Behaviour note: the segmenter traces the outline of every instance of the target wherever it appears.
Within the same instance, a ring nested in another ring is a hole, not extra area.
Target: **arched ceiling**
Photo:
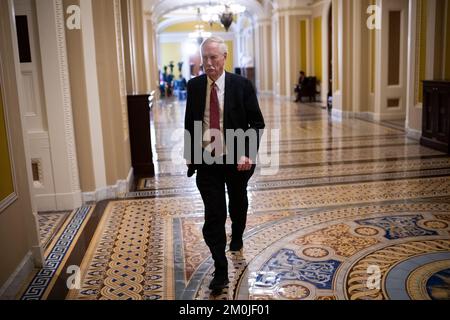
[[[158,21],[160,18],[165,16],[170,13],[170,12],[189,7],[207,7],[211,5],[218,5],[226,3],[231,3],[238,4],[242,5],[246,7],[249,14],[253,16],[262,17],[266,16],[265,15],[264,9],[261,3],[265,0],[188,0],[143,0],[144,4],[144,11],[151,13],[154,21]]]
[[[210,6],[228,4],[238,4],[243,6],[247,9],[245,15],[254,19],[265,19],[270,18],[272,14],[272,10],[296,8],[301,7],[307,7],[323,0],[143,0],[144,11],[151,14],[153,20],[157,26],[157,32],[162,30],[172,25],[184,22],[194,21],[198,20],[197,9],[199,7],[203,13]]]

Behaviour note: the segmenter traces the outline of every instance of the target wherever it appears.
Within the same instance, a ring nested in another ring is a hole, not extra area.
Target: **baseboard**
[[[16,269],[7,280],[0,289],[0,300],[16,300],[22,289],[24,284],[30,277],[35,267],[33,258],[33,254],[30,250],[22,260]]]
[[[91,192],[86,192],[82,193],[83,204],[94,203],[104,200],[111,199],[115,199],[119,198],[128,193],[132,184],[134,179],[133,168],[131,168],[127,177],[126,180],[118,180],[115,185],[100,188],[95,191]]]
[[[355,117],[355,113],[353,112],[341,111],[343,110],[333,108],[332,109],[331,113],[333,118],[340,120],[345,119],[350,119]]]
[[[407,137],[412,139],[415,140],[420,141],[422,134],[423,133],[419,130],[414,129],[410,128],[406,128]]]
[[[359,115],[358,116],[363,119],[371,121],[374,121],[374,113],[372,112],[361,112],[357,114]]]
[[[386,121],[399,120],[403,120],[405,117],[405,113],[387,113],[383,114],[374,114],[375,118],[374,120],[377,121]]]
[[[39,194],[35,196],[37,211],[59,211],[74,210],[82,205],[82,198],[81,191],[77,191],[79,192],[75,192],[63,194]]]

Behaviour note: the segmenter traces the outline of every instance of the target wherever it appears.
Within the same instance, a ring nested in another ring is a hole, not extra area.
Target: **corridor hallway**
[[[249,184],[250,204],[248,225],[244,238],[244,251],[238,255],[228,252],[230,285],[217,299],[308,299],[317,300],[352,299],[450,299],[450,158],[444,154],[421,146],[416,141],[406,138],[405,132],[361,119],[337,119],[318,107],[261,96],[260,103],[267,124],[266,137],[270,136],[272,129],[280,129],[279,170],[276,175],[261,175],[261,165]],[[208,286],[214,269],[211,257],[202,237],[203,205],[195,184],[195,178],[187,179],[185,165],[172,163],[171,154],[180,154],[182,146],[170,139],[175,129],[183,128],[184,106],[178,102],[160,103],[153,108],[156,178],[138,181],[139,190],[126,195],[121,199],[81,208],[73,213],[46,252],[47,266],[37,274],[23,293],[22,299],[154,299],[212,299]],[[67,267],[81,265],[81,288],[67,291],[66,280],[72,273]]]

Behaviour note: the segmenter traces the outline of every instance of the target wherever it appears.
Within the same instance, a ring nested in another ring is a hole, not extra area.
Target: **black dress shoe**
[[[243,242],[242,240],[236,241],[232,240],[230,243],[230,247],[229,245],[230,251],[240,251],[243,247]]]
[[[190,165],[188,166],[187,177],[189,178],[193,176],[195,174],[196,170],[194,165]]]
[[[215,273],[213,278],[208,288],[214,292],[220,291],[225,288],[226,288],[229,283],[228,275],[226,274],[219,273]]]

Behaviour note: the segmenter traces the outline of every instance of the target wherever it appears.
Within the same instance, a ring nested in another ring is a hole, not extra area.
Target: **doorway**
[[[19,81],[24,93],[22,111],[24,130],[29,144],[25,145],[30,158],[26,160],[32,171],[32,195],[38,212],[37,216],[41,248],[45,248],[51,241],[69,215],[70,210],[58,211],[57,191],[55,184],[55,168],[53,158],[57,153],[52,148],[44,87],[43,73],[38,26],[36,2],[32,0],[14,0],[14,7],[19,55]]]

